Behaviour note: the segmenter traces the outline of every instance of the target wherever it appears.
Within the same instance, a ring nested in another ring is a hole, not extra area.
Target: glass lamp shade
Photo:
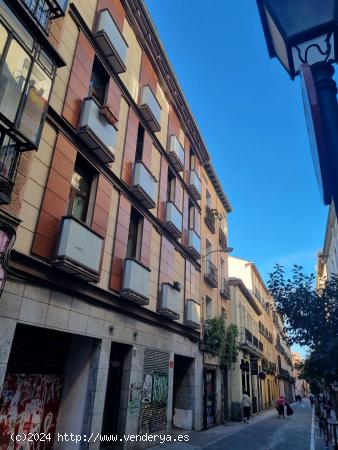
[[[331,62],[336,60],[336,40],[335,33],[336,29],[335,10],[335,0],[257,0],[258,7],[270,57],[277,57],[293,79],[299,72],[300,65],[306,63],[310,65],[320,61],[326,61]]]

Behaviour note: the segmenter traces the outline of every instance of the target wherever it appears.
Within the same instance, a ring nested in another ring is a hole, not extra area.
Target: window
[[[190,170],[195,170],[196,168],[196,163],[195,161],[196,157],[193,151],[190,148]]]
[[[100,105],[104,105],[106,100],[106,93],[110,78],[104,67],[102,65],[99,60],[95,57],[93,65],[91,77],[88,94],[89,97],[92,97],[97,100]]]
[[[189,199],[189,210],[188,225],[188,229],[194,230],[195,226],[195,208],[192,202]]]
[[[221,309],[221,315],[224,319],[225,320],[227,319],[227,315],[225,307],[222,306]]]
[[[176,180],[174,173],[173,175],[173,173],[169,167],[168,172],[168,177],[167,196],[167,201],[175,202],[175,198]]]
[[[143,151],[144,139],[144,135],[145,131],[143,126],[142,126],[140,122],[138,128],[137,142],[136,149],[135,160],[136,162],[141,161],[142,161]]]
[[[17,42],[17,41],[13,39],[10,44],[7,54],[0,73],[0,112],[14,124],[23,94],[31,61],[30,57]]]
[[[212,299],[208,296],[206,296],[206,318],[208,319],[212,318]]]
[[[83,222],[88,222],[88,210],[93,180],[93,171],[91,167],[83,159],[78,156],[75,166],[71,182],[71,189],[70,193],[68,213],[77,219]]]
[[[221,279],[224,279],[225,277],[225,262],[223,258],[221,258],[220,271]]]
[[[208,261],[211,261],[212,259],[212,245],[208,239],[206,239],[206,252],[205,256]]]
[[[206,206],[210,208],[211,208],[211,196],[209,191],[208,190],[207,188],[206,190]]]
[[[16,151],[14,143],[8,136],[4,136],[4,137],[0,143],[0,177],[4,178],[10,181],[14,181],[14,177],[19,156],[18,152]]]
[[[141,249],[143,226],[143,217],[136,209],[132,208],[130,217],[130,221],[128,234],[127,251],[127,258],[133,258],[139,260],[141,255]]]

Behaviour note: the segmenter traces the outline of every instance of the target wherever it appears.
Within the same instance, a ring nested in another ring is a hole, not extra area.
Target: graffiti
[[[58,375],[27,374],[8,374],[5,378],[3,387],[0,398],[0,450],[24,450],[29,449],[48,450],[52,448],[58,410],[60,402],[62,389],[62,377]],[[25,433],[43,433],[51,435],[51,440],[43,443],[36,442],[16,443],[9,439],[12,433],[18,434]]]
[[[133,383],[130,386],[128,402],[128,412],[131,414],[137,414],[140,408],[141,396],[142,387],[141,384]]]
[[[168,372],[166,371],[163,371],[159,372],[154,372],[153,375],[153,404],[160,406],[163,406],[167,404],[168,386]]]
[[[145,373],[144,376],[143,386],[142,393],[142,403],[151,403],[152,399],[152,385],[153,383],[152,374],[148,373]]]

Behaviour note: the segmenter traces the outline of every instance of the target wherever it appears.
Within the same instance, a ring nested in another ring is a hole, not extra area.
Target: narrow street
[[[180,442],[159,445],[154,448],[157,450],[173,449],[186,450],[197,450],[201,449],[216,450],[224,449],[230,450],[323,450],[326,448],[323,440],[319,435],[318,423],[315,419],[314,424],[312,433],[312,417],[313,413],[308,400],[304,400],[301,404],[293,404],[294,415],[289,418],[279,419],[273,409],[263,415],[254,417],[247,426],[242,423],[231,423],[224,426],[220,426],[204,431],[191,433],[189,443],[184,443]]]

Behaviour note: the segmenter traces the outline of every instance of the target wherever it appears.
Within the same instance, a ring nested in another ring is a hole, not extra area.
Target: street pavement
[[[199,450],[203,449],[214,450],[326,450],[326,448],[323,440],[319,435],[318,425],[309,401],[306,399],[300,404],[293,404],[294,413],[290,418],[278,419],[276,410],[272,410],[264,413],[264,415],[259,415],[250,420],[249,424],[237,423],[232,422],[228,424],[219,426],[200,432],[191,432],[189,438],[189,442],[176,442],[160,444],[153,448],[157,450]]]

